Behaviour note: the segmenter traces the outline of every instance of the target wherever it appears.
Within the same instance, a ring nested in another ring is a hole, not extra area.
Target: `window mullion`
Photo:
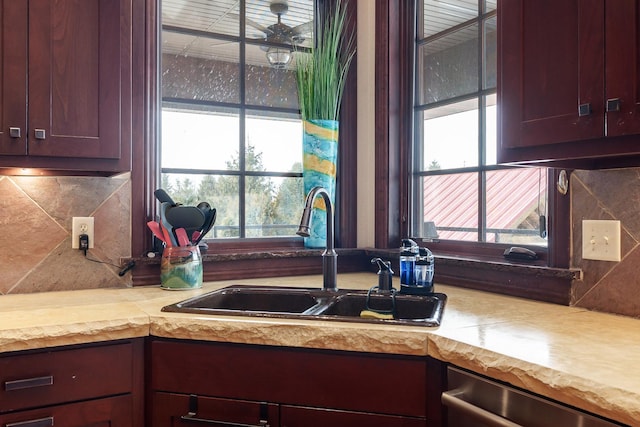
[[[239,96],[240,100],[239,133],[239,154],[238,165],[240,174],[238,178],[239,204],[238,220],[239,224],[239,238],[246,238],[246,197],[245,193],[246,187],[246,161],[245,163],[246,155],[246,92],[246,68],[245,64],[246,60],[246,0],[241,0],[240,5],[241,18],[240,21],[240,45],[239,78],[240,92]]]

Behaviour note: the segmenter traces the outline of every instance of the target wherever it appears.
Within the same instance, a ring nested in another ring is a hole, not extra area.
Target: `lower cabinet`
[[[157,339],[150,342],[147,425],[155,427],[196,425],[198,423],[214,425],[308,427],[331,425],[335,427],[363,425],[374,426],[438,427],[442,425],[442,407],[439,396],[444,386],[444,367],[440,362],[423,357],[419,357],[220,343]]]
[[[55,426],[76,427],[96,427],[107,426],[118,427],[133,426],[133,398],[129,396],[118,396],[116,397],[106,398],[64,405],[51,406],[45,408],[0,415],[0,425],[4,427],[51,427]]]
[[[256,402],[170,393],[154,392],[152,399],[152,412],[150,425],[157,426],[192,426],[196,423],[220,425],[261,426],[279,426],[279,410],[278,405],[262,402]]]
[[[138,427],[143,425],[144,407],[144,339],[134,339],[6,353],[0,354],[0,427],[45,427],[54,426],[77,427]]]
[[[282,405],[280,415],[280,425],[283,427],[305,427],[350,426],[385,427],[423,427],[427,425],[436,425],[432,423],[427,424],[425,418],[416,418],[388,415],[337,410],[312,408],[297,407]]]

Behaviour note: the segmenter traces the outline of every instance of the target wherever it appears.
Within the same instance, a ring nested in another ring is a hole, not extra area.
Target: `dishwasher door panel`
[[[448,367],[448,391],[442,394],[442,403],[448,407],[448,427],[550,427],[554,426],[571,427],[600,427],[623,426],[612,422],[511,387],[498,383],[454,367]]]

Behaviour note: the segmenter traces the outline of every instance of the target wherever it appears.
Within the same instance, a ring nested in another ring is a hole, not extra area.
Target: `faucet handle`
[[[371,260],[372,265],[377,263],[379,269],[377,273],[378,275],[378,292],[389,292],[393,290],[392,279],[393,275],[393,271],[391,268],[391,261],[385,261],[380,258],[376,257]]]

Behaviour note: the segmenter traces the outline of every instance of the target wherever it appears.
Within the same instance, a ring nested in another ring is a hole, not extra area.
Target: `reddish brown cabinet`
[[[341,426],[368,425],[417,427],[442,425],[442,408],[440,401],[444,375],[441,363],[431,359],[419,357],[219,343],[212,343],[158,339],[151,342],[150,349],[150,372],[149,395],[152,403],[149,412],[149,426],[158,427],[183,425],[190,412],[196,418],[252,425],[284,426],[288,427],[324,425]]]
[[[40,168],[108,173],[130,170],[131,152],[132,0],[58,0],[0,0],[0,147],[0,167]]]
[[[498,3],[498,70],[499,140],[498,161],[502,163],[521,162],[584,160],[582,166],[597,166],[602,157],[636,159],[640,149],[640,1],[592,0],[544,0],[533,2],[521,0],[505,0]]]
[[[74,427],[94,426],[137,427],[143,425],[143,340],[126,341],[12,353],[0,355],[0,425],[5,426],[41,427],[59,425]]]

